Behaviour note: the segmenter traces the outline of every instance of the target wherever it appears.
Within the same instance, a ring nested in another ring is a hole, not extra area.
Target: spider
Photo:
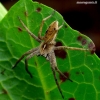
[[[74,50],[81,50],[85,51],[89,49],[77,48],[73,47],[61,46],[57,46],[56,48],[55,43],[56,45],[55,39],[58,32],[58,30],[62,28],[64,24],[64,21],[63,24],[60,26],[58,26],[58,21],[55,21],[50,24],[45,34],[45,36],[41,36],[42,29],[45,21],[52,17],[54,15],[55,11],[55,9],[50,15],[43,19],[40,25],[40,30],[39,28],[38,36],[35,36],[27,27],[20,18],[19,16],[18,18],[19,20],[22,25],[28,33],[33,38],[41,44],[37,47],[30,50],[25,53],[17,60],[15,64],[12,68],[15,68],[20,61],[26,56],[27,56],[25,60],[25,68],[27,72],[30,76],[32,79],[32,75],[28,69],[28,60],[34,56],[36,55],[39,56],[37,55],[44,56],[50,63],[51,67],[54,77],[56,84],[60,93],[63,99],[64,97],[60,88],[60,86],[58,82],[56,77],[56,73],[55,73],[56,71],[65,78],[72,82],[72,80],[70,79],[61,72],[57,66],[56,59],[54,51],[55,50],[67,49]]]

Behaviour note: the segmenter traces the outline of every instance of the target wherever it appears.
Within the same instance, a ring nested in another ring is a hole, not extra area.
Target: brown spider
[[[37,55],[37,56],[40,55],[46,57],[46,59],[50,61],[51,68],[54,76],[55,81],[62,97],[63,99],[64,97],[60,88],[60,86],[57,80],[55,72],[56,71],[65,78],[71,81],[71,82],[73,81],[66,76],[59,70],[57,66],[56,59],[54,51],[55,50],[67,49],[74,50],[83,50],[85,51],[89,49],[77,48],[73,47],[61,46],[55,47],[56,42],[55,41],[56,36],[59,29],[62,28],[64,23],[60,26],[58,26],[58,21],[56,21],[52,22],[46,32],[45,36],[41,36],[42,29],[45,21],[51,17],[52,17],[52,16],[55,12],[54,10],[53,13],[48,16],[42,20],[38,34],[38,37],[33,34],[26,26],[20,18],[18,16],[19,20],[30,36],[31,36],[41,44],[37,47],[30,50],[25,53],[17,60],[15,64],[12,68],[15,68],[20,61],[26,56],[27,56],[25,60],[25,68],[27,72],[30,76],[31,78],[32,76],[32,75],[28,69],[28,60],[34,56]]]

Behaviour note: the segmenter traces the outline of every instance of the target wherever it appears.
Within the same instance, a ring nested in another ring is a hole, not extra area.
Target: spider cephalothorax
[[[49,53],[53,51],[54,51],[54,47],[56,42],[55,41],[56,36],[58,31],[58,21],[55,21],[51,23],[47,31],[46,32],[45,36],[40,38],[40,39],[44,41],[40,44],[40,55],[44,55],[46,58],[48,54]]]
[[[34,56],[36,55],[40,55],[46,57],[47,60],[50,61],[51,68],[53,72],[54,78],[58,88],[61,94],[62,98],[64,98],[64,97],[61,90],[58,82],[56,76],[55,71],[59,72],[58,73],[72,82],[72,80],[71,80],[67,77],[59,70],[57,66],[56,59],[55,55],[54,50],[66,49],[75,50],[83,50],[85,51],[89,49],[78,48],[72,47],[63,46],[59,46],[55,47],[56,41],[55,43],[55,39],[57,35],[59,29],[62,28],[64,23],[60,26],[58,26],[58,21],[55,21],[50,24],[45,34],[45,36],[41,36],[42,28],[45,21],[51,17],[52,17],[52,16],[55,12],[54,10],[53,13],[48,16],[42,20],[42,22],[40,26],[40,29],[38,33],[38,37],[33,34],[25,25],[21,19],[19,17],[19,20],[23,26],[30,35],[31,36],[41,44],[35,48],[32,49],[23,54],[16,62],[14,66],[11,68],[15,68],[20,61],[26,56],[27,56],[25,60],[25,68],[29,75],[32,77],[32,75],[28,69],[28,60]]]

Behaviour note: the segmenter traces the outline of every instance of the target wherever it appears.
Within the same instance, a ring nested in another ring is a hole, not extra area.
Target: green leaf
[[[22,19],[26,26],[36,35],[38,35],[40,24],[43,18],[47,17],[49,15],[53,12],[53,9],[42,4],[37,2],[33,2],[30,0],[21,0],[15,4],[10,10],[3,20],[1,21],[0,26],[0,99],[3,100],[63,100],[60,93],[54,80],[54,77],[51,70],[49,61],[47,61],[44,57],[40,56],[39,57],[35,56],[31,59],[30,59],[28,64],[30,72],[32,73],[33,77],[34,78],[30,78],[29,74],[26,72],[25,67],[24,60],[23,60],[19,63],[15,69],[11,69],[11,68],[22,54],[23,54],[27,51],[40,45],[39,44],[39,43],[32,38],[26,31],[18,19],[18,16]],[[91,54],[92,50],[91,52],[86,51],[66,50],[67,51],[61,50],[63,51],[55,51],[57,62],[59,68],[65,75],[69,76],[72,81],[73,79],[73,83],[68,80],[63,78],[57,73],[57,78],[60,84],[61,89],[65,98],[65,100],[100,100],[100,61],[96,54]],[[87,37],[77,31],[72,29],[69,25],[65,23],[65,25],[59,30],[56,41],[57,41],[57,45],[63,45],[67,46],[84,48],[95,49],[93,42]],[[52,17],[45,22],[42,32],[42,35],[44,35],[51,22],[58,20],[60,25],[62,24],[64,19],[63,18],[57,11]]]
[[[2,20],[7,13],[7,11],[4,6],[0,3],[0,22]]]

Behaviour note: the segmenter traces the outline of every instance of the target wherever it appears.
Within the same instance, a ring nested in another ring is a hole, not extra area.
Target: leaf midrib
[[[37,57],[34,56],[34,60],[36,61],[37,65],[37,70],[40,81],[42,85],[44,91],[44,95],[46,100],[50,100],[49,96],[46,94],[46,90],[47,88],[45,83],[46,83],[43,77],[44,77],[39,67],[40,65],[38,61]],[[34,41],[32,37],[30,35],[30,39],[32,46],[32,47],[36,47],[36,44],[35,46]],[[26,21],[28,29],[29,27],[28,20],[26,16]],[[27,10],[26,5],[24,1],[25,7],[26,12]],[[32,3],[33,3],[33,2],[32,1]]]

